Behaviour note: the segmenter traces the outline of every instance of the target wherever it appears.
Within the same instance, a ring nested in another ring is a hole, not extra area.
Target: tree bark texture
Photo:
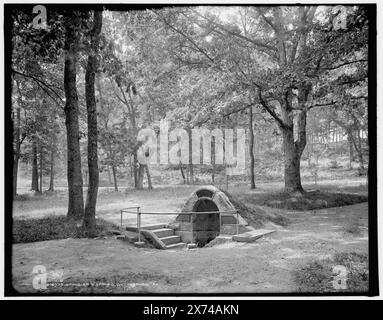
[[[32,185],[31,190],[37,192],[39,192],[38,170],[38,159],[37,145],[36,138],[33,138],[32,147]]]
[[[78,97],[76,85],[76,74],[78,43],[78,37],[75,28],[77,24],[74,20],[68,19],[71,23],[68,22],[66,26],[65,49],[64,80],[64,86],[66,102],[64,107],[67,138],[67,169],[68,191],[68,207],[67,218],[76,220],[82,219],[84,214],[83,183],[81,164],[79,125],[79,116]]]
[[[255,164],[254,153],[254,139],[253,120],[253,111],[252,106],[250,106],[249,111],[249,133],[250,137],[249,141],[249,145],[250,165],[250,189],[255,189],[255,185],[254,168]]]
[[[95,227],[96,222],[95,218],[96,212],[96,206],[99,181],[98,156],[98,140],[97,113],[97,108],[95,96],[95,77],[98,67],[98,59],[97,54],[99,50],[99,45],[102,22],[102,11],[95,11],[94,14],[93,29],[91,32],[91,43],[86,70],[85,81],[85,90],[87,111],[88,131],[88,165],[89,179],[87,196],[85,208],[84,221],[84,227],[89,231]]]

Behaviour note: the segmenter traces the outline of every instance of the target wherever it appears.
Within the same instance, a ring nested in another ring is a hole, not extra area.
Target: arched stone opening
[[[220,217],[219,210],[216,204],[208,197],[200,197],[195,203],[193,207],[193,212],[214,212],[212,213],[206,213],[194,214],[192,215],[193,235],[194,241],[198,246],[202,247],[215,238],[220,232]]]

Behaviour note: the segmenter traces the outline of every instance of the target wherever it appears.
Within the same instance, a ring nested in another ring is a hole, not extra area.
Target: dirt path
[[[96,240],[84,239],[70,239],[13,245],[13,267],[14,285],[17,290],[24,292],[35,292],[31,285],[33,277],[32,270],[35,265],[44,265],[48,273],[47,282],[52,281],[62,274],[62,284],[69,287],[48,287],[48,292],[63,291],[69,292],[126,293],[236,293],[294,292],[296,288],[292,279],[292,271],[314,259],[329,257],[336,252],[353,251],[366,253],[368,249],[367,226],[368,211],[367,202],[357,205],[306,212],[293,212],[287,213],[293,222],[287,227],[268,226],[277,229],[277,232],[250,244],[231,242],[210,247],[193,250],[173,250],[139,249],[113,238]],[[345,229],[350,221],[357,221],[362,226],[363,234],[356,236],[346,233]],[[92,283],[90,287],[79,286],[73,287],[70,283],[84,283]]]

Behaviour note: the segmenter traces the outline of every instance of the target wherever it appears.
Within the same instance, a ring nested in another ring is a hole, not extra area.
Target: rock
[[[138,241],[134,243],[135,246],[139,248],[145,247],[145,242],[140,241],[142,242],[140,242]]]
[[[327,207],[328,203],[327,201],[319,199],[315,200],[314,204],[319,207]]]
[[[224,243],[231,242],[232,240],[232,236],[228,235],[220,235],[218,236],[207,244],[205,247],[214,247],[212,246],[222,244]]]
[[[240,242],[251,242],[255,241],[260,238],[264,236],[272,233],[276,231],[275,230],[257,229],[258,230],[251,231],[237,235],[235,235],[231,238],[235,241]]]

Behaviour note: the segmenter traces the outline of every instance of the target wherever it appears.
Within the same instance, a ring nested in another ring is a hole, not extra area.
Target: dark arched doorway
[[[219,210],[215,203],[208,197],[200,197],[196,202],[193,207],[193,212],[214,212],[216,213],[196,214],[192,214],[193,235],[194,241],[200,248],[215,238],[220,232],[220,215],[218,212]]]

